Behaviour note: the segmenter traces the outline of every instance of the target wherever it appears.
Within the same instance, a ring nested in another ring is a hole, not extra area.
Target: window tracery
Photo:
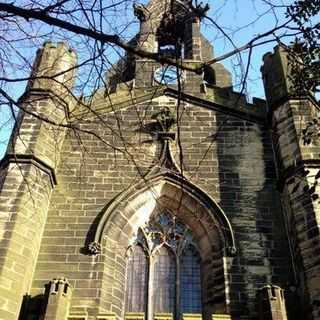
[[[132,244],[128,260],[127,268],[126,303],[125,312],[144,312],[146,315],[146,319],[151,320],[155,313],[172,313],[178,320],[180,313],[201,313],[201,289],[200,258],[198,250],[193,238],[190,228],[168,212],[163,212],[160,214],[152,217],[149,222],[139,228]]]

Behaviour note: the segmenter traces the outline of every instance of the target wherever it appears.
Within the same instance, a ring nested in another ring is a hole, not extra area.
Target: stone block
[[[144,320],[145,316],[146,315],[142,312],[130,312],[125,314],[125,320]]]
[[[212,320],[230,320],[232,319],[230,315],[226,314],[213,314],[212,316]]]
[[[105,313],[97,315],[96,320],[116,320],[116,316],[115,313]]]
[[[173,320],[173,314],[171,313],[155,313],[154,318],[154,320]]]
[[[189,313],[183,313],[182,316],[182,320],[202,320],[202,316],[201,314]]]
[[[88,314],[87,307],[77,306],[75,307],[71,307],[70,310],[67,320],[74,320],[72,319],[81,320],[87,320],[88,316]]]

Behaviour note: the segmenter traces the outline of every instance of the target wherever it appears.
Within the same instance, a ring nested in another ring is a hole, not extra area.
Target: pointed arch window
[[[171,313],[175,319],[180,319],[180,313],[201,313],[201,289],[200,256],[192,236],[191,230],[174,216],[167,212],[164,212],[154,217],[145,225],[139,229],[131,248],[127,263],[126,294],[125,312],[144,312],[147,320],[153,319],[156,313]]]

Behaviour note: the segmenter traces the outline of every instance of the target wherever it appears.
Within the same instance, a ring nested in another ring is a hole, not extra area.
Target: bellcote
[[[152,0],[147,6],[139,5],[134,5],[134,10],[135,16],[140,20],[140,31],[138,37],[138,46],[142,49],[163,55],[167,55],[178,58],[187,59],[202,60],[201,53],[201,45],[200,22],[201,19],[209,9],[208,5],[205,6],[199,5],[195,7],[188,1],[179,1],[175,0],[157,1]]]
[[[193,5],[192,1],[180,0],[151,0],[147,5],[137,4],[133,6],[134,14],[139,21],[140,27],[138,34],[129,42],[138,49],[153,53],[183,62],[183,64],[194,68],[204,62],[213,58],[213,47],[200,31],[201,20],[209,9],[209,5],[197,4]],[[139,57],[129,54],[119,62],[107,74],[107,83],[113,91],[121,83],[126,83],[131,80],[135,87],[146,88],[161,85],[167,85],[176,86],[179,78],[180,85],[185,91],[200,92],[203,83],[225,87],[230,87],[232,86],[230,73],[220,64],[216,64],[207,68],[200,75],[190,71],[179,70],[175,67],[161,64],[153,60]]]

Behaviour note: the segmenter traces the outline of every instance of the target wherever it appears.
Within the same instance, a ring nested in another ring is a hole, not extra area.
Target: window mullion
[[[154,275],[154,258],[151,254],[148,259],[148,283],[147,290],[148,290],[146,302],[147,302],[146,308],[146,312],[145,317],[146,315],[146,320],[152,320],[153,318],[153,313],[154,293],[153,287]]]
[[[176,283],[175,287],[176,293],[176,297],[175,310],[174,319],[177,320],[181,317],[179,317],[180,311],[180,265],[179,256],[177,255],[175,256],[176,260]]]

